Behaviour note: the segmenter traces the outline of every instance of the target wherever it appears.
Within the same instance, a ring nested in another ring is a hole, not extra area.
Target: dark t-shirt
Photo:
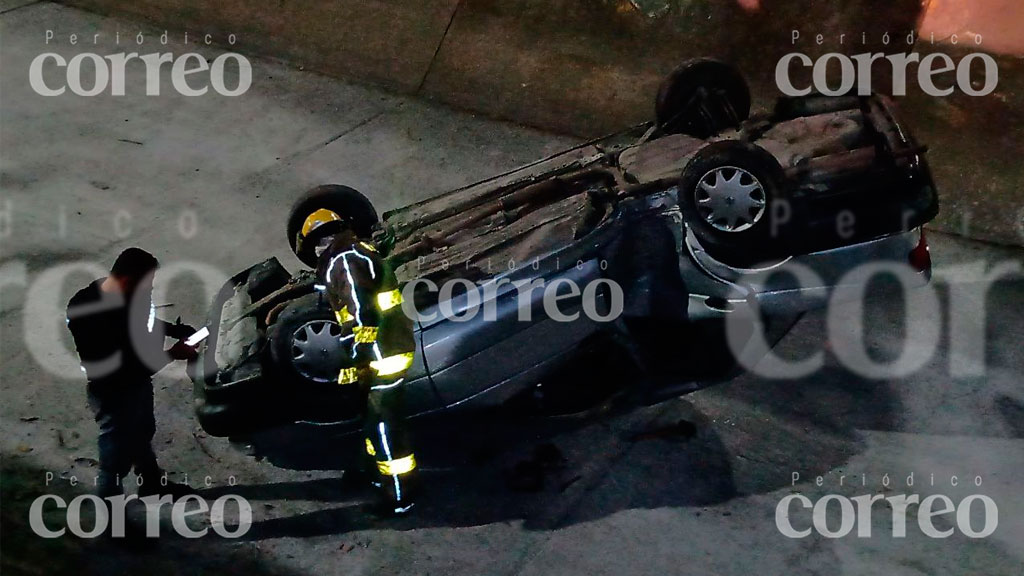
[[[152,376],[170,361],[163,348],[166,323],[156,320],[150,294],[138,294],[127,303],[121,294],[104,292],[99,288],[105,279],[100,278],[76,293],[68,303],[67,322],[91,388],[148,384]]]

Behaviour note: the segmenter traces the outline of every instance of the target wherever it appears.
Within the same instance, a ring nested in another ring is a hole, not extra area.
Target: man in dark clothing
[[[358,237],[350,223],[334,212],[322,208],[310,214],[303,225],[297,245],[302,249],[314,250],[318,258],[317,276],[322,282],[345,337],[353,339],[353,364],[339,372],[338,385],[359,385],[366,392],[365,445],[374,485],[381,490],[390,513],[399,514],[407,512],[413,505],[413,486],[416,462],[404,423],[404,375],[413,362],[415,344],[412,321],[402,309],[402,297],[393,273],[372,242]]]
[[[121,494],[123,478],[133,469],[141,479],[140,495],[159,494],[162,474],[151,446],[154,428],[152,375],[174,359],[190,359],[196,351],[180,341],[166,352],[163,347],[165,337],[183,339],[196,332],[190,326],[156,320],[152,297],[152,280],[159,263],[152,255],[138,248],[129,248],[118,256],[108,277],[96,280],[75,294],[68,304],[67,321],[88,381],[87,390],[88,401],[100,429],[98,439],[100,471],[97,480],[97,491],[101,498]]]

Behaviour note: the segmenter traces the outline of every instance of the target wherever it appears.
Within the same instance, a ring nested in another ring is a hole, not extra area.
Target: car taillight
[[[919,241],[915,248],[909,254],[909,264],[918,272],[930,272],[931,268],[931,256],[924,229],[922,227]]]

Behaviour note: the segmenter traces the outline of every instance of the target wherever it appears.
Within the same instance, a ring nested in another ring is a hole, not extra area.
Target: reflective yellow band
[[[371,362],[370,367],[374,369],[379,376],[387,376],[397,374],[405,371],[412,365],[414,353],[410,352],[390,356]]]
[[[354,367],[340,369],[338,380],[338,384],[341,385],[351,384],[358,381],[358,370]]]
[[[379,310],[383,312],[402,304],[403,299],[400,291],[396,289],[391,291],[379,293],[376,298]],[[355,320],[355,318],[348,310],[346,306],[339,311],[335,311],[335,315],[338,322],[343,324]]]
[[[367,437],[365,440],[366,451],[368,455],[372,456],[376,456],[376,452],[373,445],[371,440]]]
[[[356,318],[348,312],[347,307],[343,307],[340,311],[336,311],[335,314],[337,321],[342,324],[353,321]]]
[[[403,458],[386,461],[381,461],[377,462],[377,466],[380,473],[387,476],[394,476],[404,474],[410,472],[416,468],[415,456],[412,454]]]
[[[390,291],[379,293],[377,295],[377,302],[379,310],[383,312],[402,304],[403,300],[400,290],[396,289]]]
[[[362,240],[359,244],[368,250],[372,252],[377,252],[377,251],[376,247],[372,244],[368,242]]]
[[[356,326],[352,328],[356,344],[369,344],[375,342],[378,336],[379,327],[371,326]]]

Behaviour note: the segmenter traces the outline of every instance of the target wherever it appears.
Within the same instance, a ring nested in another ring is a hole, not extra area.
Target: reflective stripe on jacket
[[[317,273],[325,286],[328,298],[341,324],[350,329],[354,340],[353,352],[354,366],[341,372],[338,382],[344,384],[356,381],[358,369],[369,367],[379,376],[390,379],[400,377],[411,364],[415,347],[412,321],[402,310],[402,297],[393,273],[387,263],[370,243],[362,241],[351,244],[335,241],[320,257]]]

